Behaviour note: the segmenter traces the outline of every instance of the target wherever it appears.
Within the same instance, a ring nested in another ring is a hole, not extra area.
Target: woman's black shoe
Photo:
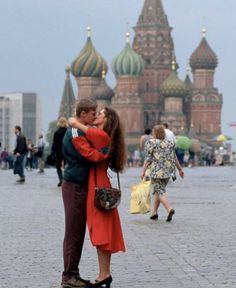
[[[158,214],[155,214],[149,217],[151,218],[149,219],[153,220],[157,220],[158,218]]]
[[[101,281],[96,281],[95,283],[91,283],[90,282],[89,287],[93,288],[91,287],[98,287],[96,288],[104,286],[107,288],[110,288],[110,285],[112,281],[112,277],[110,276]]]
[[[173,209],[171,209],[166,220],[166,222],[171,222],[172,218],[175,213],[175,210]]]

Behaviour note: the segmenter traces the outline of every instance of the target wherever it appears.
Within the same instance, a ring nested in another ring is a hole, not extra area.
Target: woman
[[[175,145],[173,141],[166,140],[165,130],[162,125],[156,125],[153,129],[153,138],[147,142],[146,150],[146,157],[141,175],[142,179],[145,175],[147,168],[149,168],[151,183],[153,187],[154,203],[150,219],[154,220],[159,218],[157,213],[160,203],[164,206],[167,211],[168,215],[166,221],[170,222],[175,212],[168,200],[165,189],[171,176],[175,180],[175,167],[177,167],[179,174],[183,179],[184,173],[176,157],[175,152]]]
[[[91,147],[85,149],[83,145],[80,142],[81,137],[76,137],[72,140],[74,146],[83,156],[91,161],[95,161],[90,152],[95,149],[101,151],[108,155],[107,159],[91,166],[89,177],[88,186],[87,211],[87,221],[91,242],[97,248],[97,252],[99,265],[99,274],[94,283],[91,284],[91,287],[100,287],[104,285],[109,288],[112,281],[110,269],[111,254],[120,251],[125,252],[125,248],[118,211],[117,209],[103,212],[94,206],[95,188],[95,176],[97,186],[111,187],[111,184],[107,174],[108,167],[117,172],[121,172],[124,168],[126,161],[124,137],[119,118],[117,114],[113,109],[105,107],[99,114],[94,122],[94,124],[97,128],[88,127],[76,121],[76,119],[70,120],[70,124],[74,127],[78,128],[85,133],[88,140],[91,144]]]
[[[52,152],[53,153],[55,153],[56,157],[56,164],[57,174],[59,179],[59,183],[57,185],[59,188],[62,184],[62,178],[63,180],[62,174],[62,170],[64,163],[64,159],[62,151],[62,147],[63,139],[67,129],[67,119],[63,117],[60,117],[57,123],[57,128],[58,128],[55,132],[53,137]]]

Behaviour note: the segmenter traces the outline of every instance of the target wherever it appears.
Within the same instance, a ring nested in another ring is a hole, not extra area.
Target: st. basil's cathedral
[[[115,57],[111,64],[112,70],[116,78],[116,85],[114,89],[110,88],[106,82],[105,77],[108,70],[108,65],[106,61],[96,50],[92,42],[90,27],[87,33],[87,40],[84,47],[72,64],[66,71],[66,78],[59,116],[70,117],[74,112],[75,99],[70,78],[70,71],[76,79],[78,89],[77,100],[87,98],[96,100],[99,107],[112,106],[119,114],[125,128],[127,145],[132,146],[137,145],[145,128],[150,127],[162,122],[167,122],[171,130],[176,134],[185,134],[194,133],[200,140],[208,142],[216,135],[221,134],[221,122],[222,96],[214,86],[214,74],[219,60],[207,41],[205,28],[202,32],[202,38],[199,45],[192,54],[190,58],[190,64],[192,75],[188,71],[184,81],[178,78],[178,65],[175,57],[174,42],[171,33],[172,29],[169,24],[161,0],[145,0],[141,14],[134,29],[134,37],[132,46],[127,32],[126,37],[126,43],[120,54]]]

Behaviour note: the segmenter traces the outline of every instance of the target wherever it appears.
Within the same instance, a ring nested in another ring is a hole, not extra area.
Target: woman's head
[[[66,118],[64,117],[60,117],[57,123],[57,127],[60,128],[67,128],[68,126],[68,122]]]
[[[160,125],[157,125],[153,127],[153,136],[155,139],[164,140],[166,135],[165,136],[165,131],[164,126]]]
[[[106,107],[100,111],[99,114],[94,122],[94,125],[100,126],[100,124],[103,128],[103,129],[111,138],[110,148],[110,152],[111,168],[115,170],[116,171],[122,171],[124,168],[126,161],[126,153],[124,137],[123,129],[118,115],[116,111],[110,107]]]

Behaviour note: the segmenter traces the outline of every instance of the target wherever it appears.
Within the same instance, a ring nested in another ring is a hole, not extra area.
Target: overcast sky
[[[31,91],[37,93],[42,101],[43,113],[43,129],[47,130],[49,122],[57,118],[65,77],[65,68],[67,63],[71,63],[83,47],[86,40],[86,28],[89,24],[92,28],[92,38],[95,48],[107,61],[110,66],[112,60],[123,48],[125,44],[125,33],[128,29],[133,38],[132,28],[136,23],[141,12],[144,0],[35,0],[0,0],[0,92]],[[223,95],[222,129],[225,134],[236,137],[236,128],[229,128],[227,124],[232,121],[236,121],[235,87],[236,83],[236,19],[235,15],[236,7],[236,0],[163,0],[164,8],[173,29],[172,34],[174,41],[177,60],[180,66],[179,73],[180,78],[184,79],[188,59],[200,42],[202,25],[206,26],[208,42],[219,58],[219,64],[216,70],[215,79],[215,86]],[[114,77],[110,69],[107,76],[107,82],[112,88],[115,84]],[[72,80],[75,94],[78,95],[75,80],[72,75]]]

